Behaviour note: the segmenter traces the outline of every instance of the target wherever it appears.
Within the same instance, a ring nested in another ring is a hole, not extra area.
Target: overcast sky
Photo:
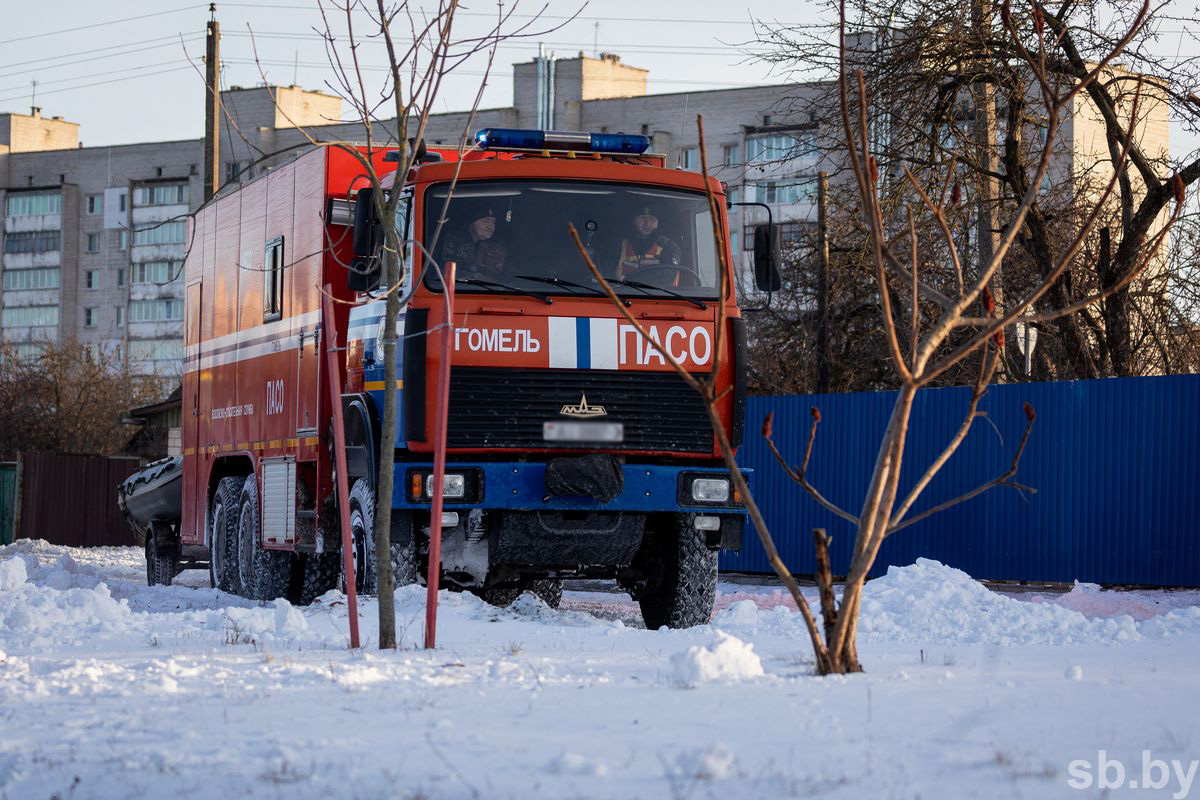
[[[0,37],[0,111],[29,113],[36,79],[36,103],[45,113],[81,123],[80,138],[87,146],[202,137],[203,101],[202,57],[208,4],[136,0],[60,0],[47,5],[29,1],[7,7]],[[658,93],[784,82],[760,63],[749,63],[739,44],[753,38],[750,8],[729,3],[678,0],[583,2],[551,0],[543,20],[532,24],[546,33],[501,46],[484,97],[484,108],[512,105],[511,64],[533,58],[540,42],[558,56],[573,56],[581,50],[618,53],[625,63],[650,69],[649,91]],[[322,25],[315,0],[261,0],[257,2],[218,2],[216,12],[222,28],[223,86],[253,86],[263,81],[255,62],[255,46],[269,82],[323,89],[331,73],[322,41],[313,29]],[[449,81],[436,111],[468,109],[484,72],[485,60],[478,56]],[[795,22],[813,19],[807,3],[767,0],[755,4],[755,18]],[[483,30],[496,6],[481,0],[464,4],[458,31],[462,34]],[[370,78],[383,81],[382,45],[367,43],[362,50]],[[523,23],[542,6],[528,0],[517,5]],[[337,17],[335,31],[344,34],[344,23]]]
[[[208,4],[150,0],[57,0],[44,4],[29,1],[7,4],[0,36],[0,111],[29,113],[36,79],[36,102],[47,116],[58,115],[80,124],[80,140],[90,146],[203,136],[203,53]],[[747,56],[744,44],[754,39],[752,18],[769,23],[824,23],[813,0],[758,0],[753,7],[709,0],[591,0],[587,3],[549,0],[543,18],[531,24],[545,33],[501,45],[484,95],[483,108],[512,105],[511,64],[533,58],[540,43],[558,56],[573,56],[581,50],[619,53],[625,63],[648,69],[651,94],[784,82],[786,77]],[[332,74],[321,38],[313,30],[322,26],[315,0],[248,0],[216,4],[222,32],[223,87],[257,85],[264,79],[255,62],[255,46],[267,81],[324,90]],[[483,74],[484,60],[480,55],[449,79],[435,111],[469,108]],[[466,0],[457,23],[460,36],[484,30],[496,11],[492,0]],[[380,85],[385,77],[382,44],[367,42],[360,51],[368,77]],[[542,8],[541,0],[523,0],[512,22],[524,22]],[[1162,41],[1168,58],[1186,57],[1189,44],[1181,35],[1178,42]],[[1189,143],[1173,124],[1172,150]],[[344,21],[336,18],[334,32],[344,34]]]

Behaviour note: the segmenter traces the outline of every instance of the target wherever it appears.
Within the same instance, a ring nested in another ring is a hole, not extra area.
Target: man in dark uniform
[[[450,233],[441,249],[441,262],[452,261],[456,262],[459,276],[494,279],[503,273],[507,246],[496,238],[496,217],[492,208],[483,205],[471,213],[466,224],[461,228]]]
[[[619,279],[635,276],[638,271],[653,267],[663,267],[678,266],[681,261],[681,250],[678,244],[658,232],[658,219],[652,207],[640,207],[632,221],[632,235],[622,240],[615,277]],[[678,282],[677,273],[672,282]]]

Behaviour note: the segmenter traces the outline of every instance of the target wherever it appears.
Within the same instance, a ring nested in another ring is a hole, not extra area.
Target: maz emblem
[[[584,418],[602,416],[608,415],[605,408],[599,405],[589,405],[586,399],[586,395],[581,395],[581,399],[579,404],[575,405],[564,405],[560,411],[561,415]]]

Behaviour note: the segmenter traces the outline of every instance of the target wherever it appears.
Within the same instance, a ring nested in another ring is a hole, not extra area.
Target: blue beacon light
[[[521,149],[536,150],[572,150],[605,153],[641,154],[649,148],[650,142],[648,137],[636,134],[617,134],[562,131],[548,131],[528,129],[486,128],[476,132],[475,139],[480,149],[489,150]]]

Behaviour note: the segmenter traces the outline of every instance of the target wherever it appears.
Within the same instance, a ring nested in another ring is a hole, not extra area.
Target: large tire
[[[498,607],[506,607],[512,604],[525,590],[524,586],[502,585],[470,590],[489,604]]]
[[[161,585],[169,586],[179,571],[178,567],[180,551],[178,542],[169,538],[169,530],[164,530],[152,525],[145,540],[145,551],[147,570],[147,586]]]
[[[536,595],[552,609],[559,609],[563,595],[564,585],[562,579],[540,579],[529,582],[527,590]]]
[[[240,510],[240,496],[244,479],[239,477],[228,477],[219,481],[214,492],[209,514],[210,586],[231,593],[240,593],[236,564],[236,546],[238,521]]]
[[[267,550],[261,546],[261,517],[257,476],[251,475],[245,479],[242,487],[237,542],[237,569],[242,596],[252,600],[267,601],[286,596],[290,577],[292,553],[285,551]]]
[[[638,598],[645,624],[648,629],[691,627],[708,623],[714,607],[717,577],[717,554],[706,547],[704,533],[694,528],[694,514],[677,514],[673,530],[647,531],[650,565],[650,574]]]
[[[311,604],[315,600],[330,590],[337,588],[341,572],[341,553],[336,551],[317,554],[305,555],[303,579],[298,602],[303,605]]]
[[[419,566],[417,548],[417,535],[412,517],[412,512],[398,509],[392,509],[392,532],[403,530],[407,540],[403,542],[393,541],[390,546],[394,587],[398,588],[417,583],[419,579]]]
[[[357,593],[371,595],[377,594],[374,531],[375,510],[376,504],[374,491],[367,480],[361,478],[354,481],[349,493],[351,538],[356,580],[355,584]]]

